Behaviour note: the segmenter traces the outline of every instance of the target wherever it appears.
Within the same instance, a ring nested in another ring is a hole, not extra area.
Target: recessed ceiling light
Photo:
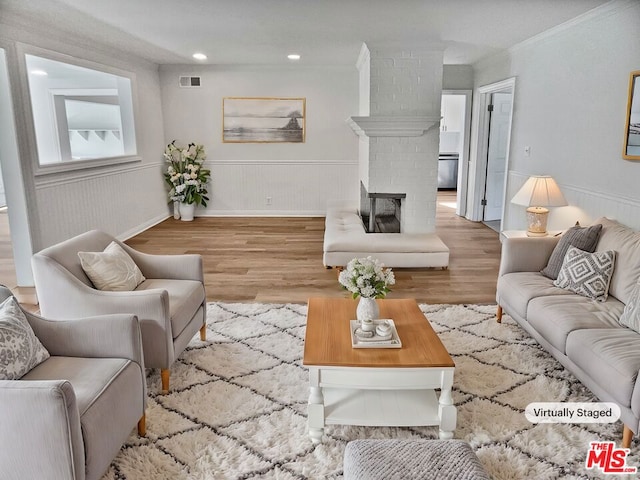
[[[302,57],[298,54],[289,54],[287,57],[288,59],[293,60],[298,60]]]
[[[46,71],[37,69],[36,70],[32,70],[29,72],[33,75],[42,76],[47,76],[48,74]]]
[[[206,60],[207,58],[207,56],[205,54],[201,53],[195,53],[192,55],[194,59],[201,60]]]

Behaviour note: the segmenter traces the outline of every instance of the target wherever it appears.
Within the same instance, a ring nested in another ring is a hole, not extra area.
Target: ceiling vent
[[[183,88],[196,87],[200,87],[201,85],[201,77],[197,76],[198,77],[188,76],[180,76],[179,79],[179,86]]]

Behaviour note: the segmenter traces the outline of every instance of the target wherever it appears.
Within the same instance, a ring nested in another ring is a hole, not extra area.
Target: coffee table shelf
[[[404,390],[400,391],[388,390],[367,390],[323,388],[324,402],[325,424],[346,424],[366,426],[405,426],[440,425],[440,420],[438,413],[438,400],[434,390]]]

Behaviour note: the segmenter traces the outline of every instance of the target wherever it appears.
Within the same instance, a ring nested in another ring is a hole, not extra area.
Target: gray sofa
[[[628,448],[634,433],[639,433],[640,409],[640,382],[637,375],[640,370],[640,333],[619,324],[618,320],[640,276],[640,233],[612,220],[601,218],[593,223],[603,225],[596,248],[597,252],[612,250],[616,251],[616,262],[606,301],[598,302],[554,286],[553,281],[539,273],[545,266],[560,237],[524,238],[509,238],[504,241],[497,288],[498,321],[501,321],[503,311],[509,315],[572,373],[603,402],[614,402],[621,407],[621,419],[624,424],[623,445]]]
[[[0,380],[0,478],[4,480],[59,480],[63,479],[86,480],[99,480],[137,424],[140,436],[145,434],[146,383],[140,330],[137,318],[129,314],[112,315],[71,320],[52,321],[24,311],[28,322],[37,337],[51,356],[16,380]],[[6,287],[0,287],[0,303],[12,294]]]

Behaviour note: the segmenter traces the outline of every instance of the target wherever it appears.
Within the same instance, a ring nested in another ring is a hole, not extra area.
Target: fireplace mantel
[[[357,135],[369,137],[416,137],[422,135],[435,125],[439,124],[441,118],[440,114],[430,116],[354,116],[349,118],[347,122]]]

